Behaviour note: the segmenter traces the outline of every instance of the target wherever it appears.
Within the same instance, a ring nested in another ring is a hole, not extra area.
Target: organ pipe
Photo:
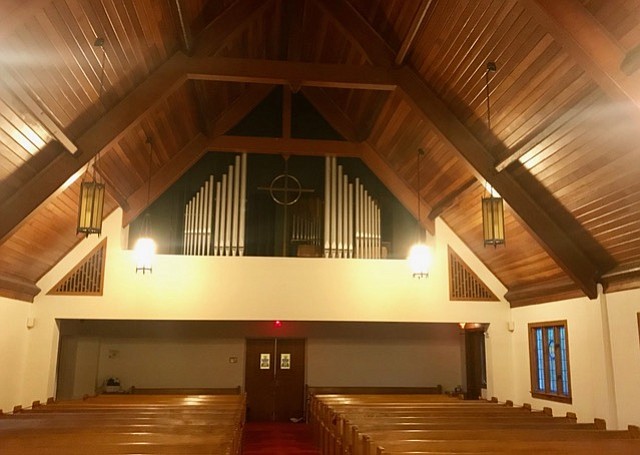
[[[245,242],[246,174],[247,158],[246,153],[236,157],[233,165],[228,167],[228,171],[217,183],[211,175],[192,198],[185,206],[183,253],[187,255],[243,255]]]
[[[341,258],[381,258],[381,215],[379,206],[357,177],[352,184],[342,165],[337,165],[336,157],[327,157],[325,161],[324,250],[324,257]]]

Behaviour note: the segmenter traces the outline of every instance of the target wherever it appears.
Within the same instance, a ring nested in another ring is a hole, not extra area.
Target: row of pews
[[[81,454],[102,455],[129,454],[197,454],[240,455],[246,404],[245,395],[176,395],[168,394],[156,395],[146,394],[128,395],[100,395],[86,399],[55,402],[51,400],[45,405],[39,405],[36,401],[31,409],[25,410],[18,408],[11,414],[0,414],[0,455],[30,455],[34,454],[65,455]]]
[[[554,454],[640,454],[640,429],[634,426],[622,431],[606,430],[606,422],[596,418],[593,423],[578,423],[575,414],[569,413],[562,417],[553,416],[549,407],[541,411],[532,410],[530,406],[516,407],[510,402],[500,404],[494,399],[490,401],[467,401],[444,395],[376,395],[320,394],[310,397],[309,422],[313,428],[314,437],[322,455],[405,455],[461,453],[470,454],[529,454],[533,453]]]

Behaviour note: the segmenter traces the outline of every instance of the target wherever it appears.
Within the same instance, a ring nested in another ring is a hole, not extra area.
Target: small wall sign
[[[270,369],[270,353],[261,353],[260,356],[260,368],[261,370]]]
[[[280,369],[285,370],[287,370],[291,368],[291,354],[289,353],[282,353],[280,359]]]

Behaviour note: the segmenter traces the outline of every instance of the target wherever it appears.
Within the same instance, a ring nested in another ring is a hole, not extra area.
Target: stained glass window
[[[569,364],[567,332],[567,325],[565,320],[558,322],[553,322],[529,324],[532,396],[536,397],[571,403]]]

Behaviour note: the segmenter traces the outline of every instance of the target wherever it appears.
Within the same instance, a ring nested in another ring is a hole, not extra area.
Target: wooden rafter
[[[344,141],[326,140],[319,140],[288,138],[255,137],[245,136],[234,136],[226,135],[224,136],[219,136],[213,139],[211,145],[211,150],[224,151],[245,152],[271,154],[279,154],[284,153],[292,155],[309,156],[322,156],[331,155],[347,157],[360,157],[361,150],[359,144]]]
[[[33,302],[34,297],[42,290],[32,282],[19,277],[3,275],[0,275],[0,296],[24,301]]]
[[[291,138],[292,120],[292,94],[291,90],[289,86],[284,86],[282,92],[282,138]]]
[[[185,58],[183,69],[188,79],[232,82],[259,83],[299,86],[310,86],[336,88],[392,91],[397,87],[392,72],[386,68],[374,66],[368,67],[364,71],[362,66],[356,65],[325,64],[317,63],[214,57],[204,57],[202,58]]]
[[[94,164],[96,172],[100,175],[105,184],[106,191],[113,197],[121,208],[125,211],[129,209],[129,207],[126,196],[121,192],[118,186],[112,180],[107,173],[103,171],[100,167]]]
[[[553,37],[585,70],[608,95],[617,101],[632,103],[635,107],[636,120],[640,121],[640,75],[635,74],[627,75],[622,67],[627,54],[604,28],[583,6],[579,0],[520,0],[520,2],[534,18],[539,23],[546,28]]]
[[[594,299],[597,295],[596,281],[600,273],[599,269],[579,246],[564,230],[513,177],[505,173],[496,174],[494,170],[494,157],[428,87],[414,71],[405,68],[398,73],[400,89],[406,100],[416,111],[438,134],[443,141],[450,145],[467,164],[478,179],[489,182],[503,197],[515,214],[531,232],[545,250],[574,281],[587,296]]]

